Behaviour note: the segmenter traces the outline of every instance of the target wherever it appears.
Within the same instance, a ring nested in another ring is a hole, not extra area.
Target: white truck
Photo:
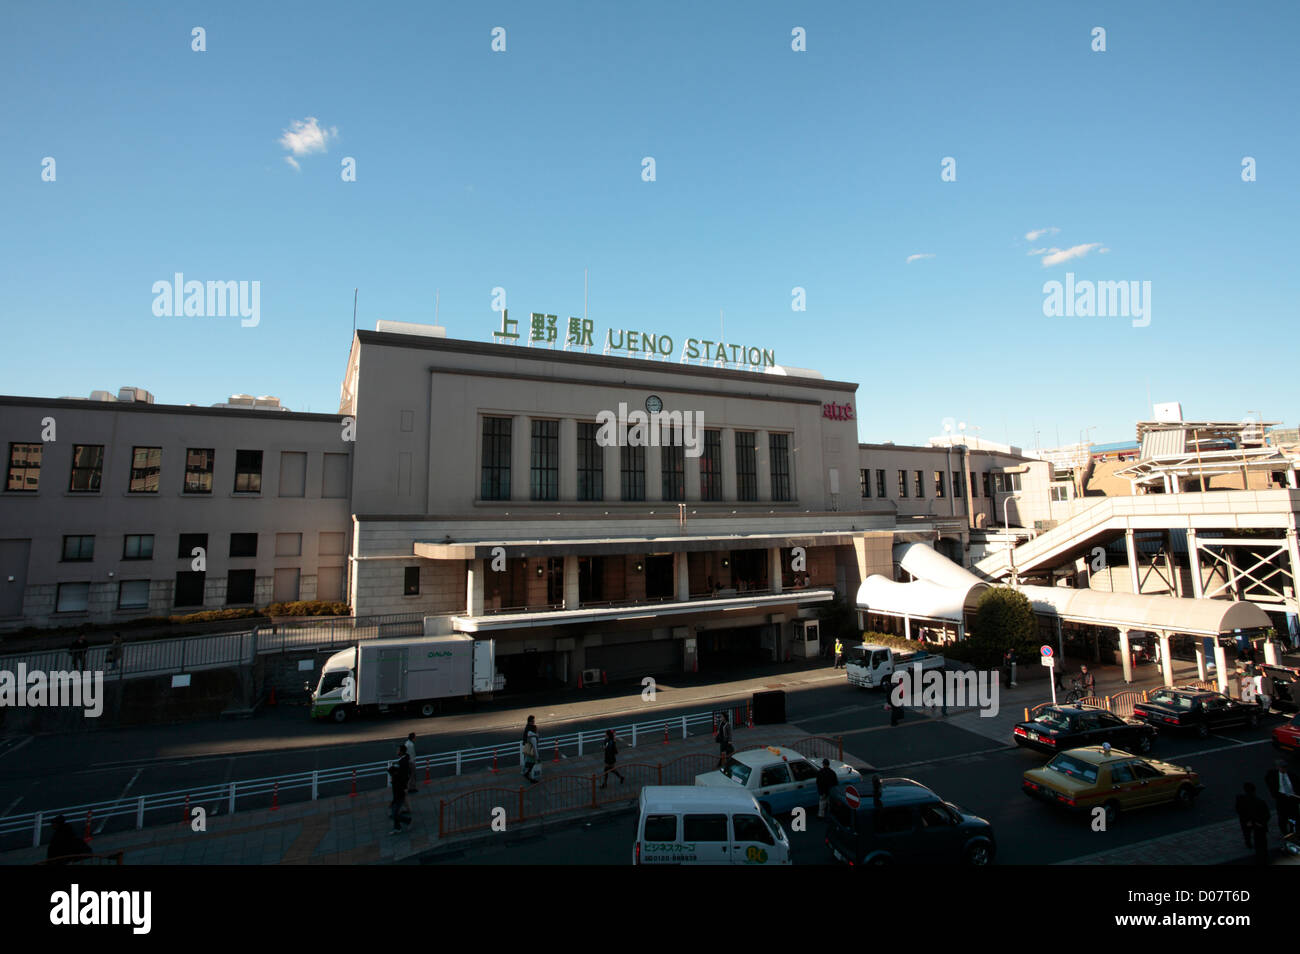
[[[923,670],[944,667],[944,657],[940,654],[932,654],[922,650],[913,652],[899,653],[888,647],[864,643],[847,649],[846,667],[848,682],[852,685],[869,688],[880,688],[888,685],[893,673],[905,667],[919,664]]]
[[[311,717],[342,723],[358,712],[408,709],[427,717],[436,713],[438,700],[489,694],[504,687],[504,678],[495,672],[495,641],[459,634],[367,640],[331,656],[324,664],[318,684],[311,692]]]

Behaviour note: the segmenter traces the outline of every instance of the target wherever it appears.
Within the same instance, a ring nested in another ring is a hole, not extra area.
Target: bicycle
[[[1077,678],[1072,680],[1070,690],[1067,694],[1065,700],[1067,704],[1073,704],[1087,697],[1088,693],[1084,689]]]

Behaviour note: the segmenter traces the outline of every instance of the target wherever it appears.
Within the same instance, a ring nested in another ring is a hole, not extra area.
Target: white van
[[[670,864],[713,865],[717,864],[782,865],[791,863],[789,840],[781,825],[760,807],[753,795],[741,789],[682,786],[647,786],[642,789],[633,863],[649,865]]]

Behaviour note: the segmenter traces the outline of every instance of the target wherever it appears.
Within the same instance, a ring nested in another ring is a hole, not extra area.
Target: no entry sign
[[[850,785],[845,788],[844,797],[846,805],[851,809],[857,809],[860,804],[860,796],[855,787]]]

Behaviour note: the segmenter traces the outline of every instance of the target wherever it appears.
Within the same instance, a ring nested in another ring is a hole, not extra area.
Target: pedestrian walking
[[[1243,793],[1237,796],[1235,805],[1246,847],[1255,849],[1256,864],[1267,864],[1268,853],[1267,842],[1267,824],[1270,813],[1267,804],[1255,794],[1255,786],[1250,781],[1243,784]]]
[[[411,776],[409,781],[408,794],[414,794],[418,792],[418,786],[416,778],[416,758],[415,741],[416,733],[410,731],[403,746],[409,757],[411,766]]]
[[[1300,824],[1300,774],[1288,768],[1285,758],[1277,758],[1273,767],[1265,775],[1266,787],[1275,803],[1279,830],[1283,839]]]
[[[88,642],[84,633],[79,633],[73,643],[70,651],[71,657],[71,669],[74,671],[82,671],[85,667],[86,655],[88,647]]]
[[[625,783],[625,778],[616,768],[616,764],[618,751],[614,729],[608,729],[605,736],[604,745],[604,771],[603,780],[600,788],[607,788],[608,778],[611,773],[617,776],[620,783]]]
[[[843,657],[843,645],[840,638],[836,636],[834,647],[834,656],[835,654],[834,668],[838,669],[841,668]]]
[[[536,782],[540,774],[540,756],[539,752],[540,738],[534,716],[529,715],[523,733],[523,768],[522,773],[524,778],[531,782]]]
[[[68,824],[65,815],[59,814],[53,821],[51,837],[47,849],[47,860],[56,864],[68,864],[75,857],[93,854],[92,849],[77,834],[72,826]]]
[[[1086,695],[1091,696],[1095,694],[1095,678],[1094,673],[1090,672],[1086,664],[1081,665],[1080,678],[1081,687]]]
[[[721,715],[715,735],[715,739],[719,745],[719,768],[723,767],[734,750],[732,743],[732,728],[725,710]]]
[[[816,776],[816,781],[819,798],[819,818],[824,818],[828,805],[830,792],[838,783],[838,778],[835,772],[830,766],[829,760],[824,758],[821,767]]]
[[[116,669],[122,658],[123,646],[122,638],[120,633],[115,632],[111,643],[106,655],[106,668],[112,669]]]
[[[401,834],[403,820],[410,820],[409,813],[404,812],[408,786],[411,775],[411,761],[405,745],[398,745],[396,752],[396,759],[388,768],[392,786],[392,797],[391,810],[393,825],[392,835]]]
[[[886,702],[884,707],[890,714],[890,726],[895,728],[904,716],[904,707],[896,702],[895,697],[895,687],[891,686],[886,696]]]

